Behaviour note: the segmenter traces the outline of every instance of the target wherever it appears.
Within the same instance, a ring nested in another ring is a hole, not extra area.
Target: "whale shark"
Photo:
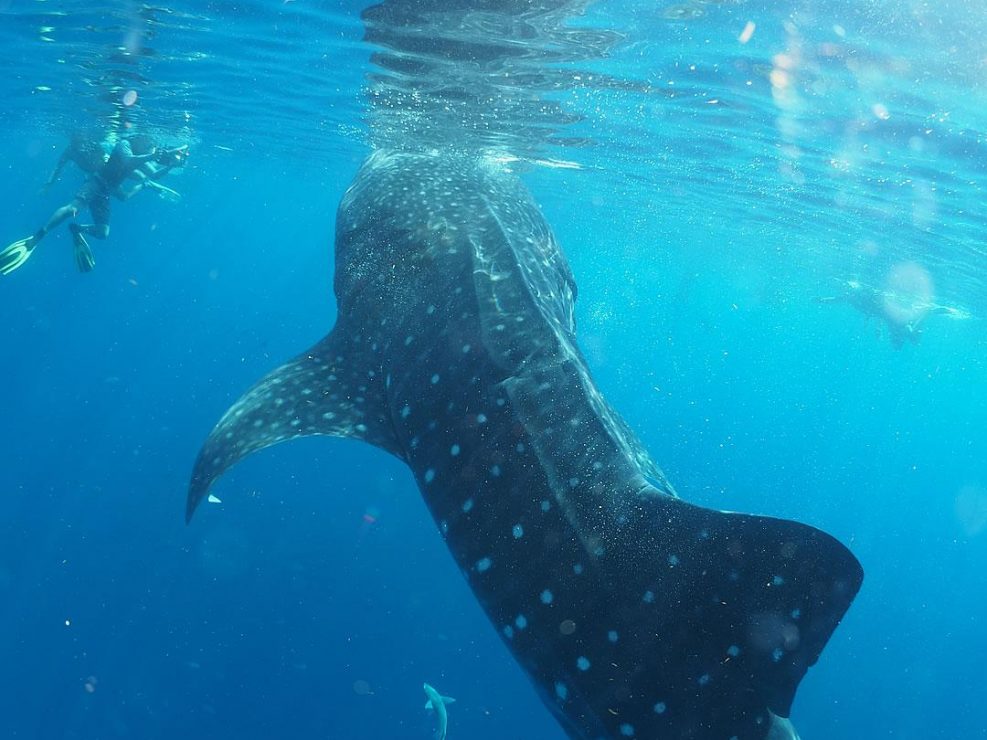
[[[569,738],[685,738],[751,740],[797,736],[787,720],[797,686],[830,638],[862,583],[863,569],[846,547],[822,531],[793,521],[708,509],[685,502],[597,388],[576,342],[574,307],[578,291],[567,261],[543,214],[517,174],[501,161],[470,154],[378,150],[366,160],[340,202],[336,218],[334,287],[338,310],[335,326],[323,340],[263,378],[234,403],[208,436],[194,465],[187,502],[187,520],[222,473],[249,453],[292,438],[320,435],[361,439],[405,461],[449,550],[496,630]]]

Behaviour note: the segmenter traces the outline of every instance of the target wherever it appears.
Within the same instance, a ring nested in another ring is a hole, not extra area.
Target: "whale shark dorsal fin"
[[[371,338],[345,332],[340,323],[331,334],[308,351],[270,373],[243,395],[227,412],[207,438],[194,468],[187,504],[186,519],[190,519],[196,507],[208,494],[210,486],[224,471],[249,454],[286,440],[315,435],[343,437],[363,440],[403,458],[401,448],[395,437],[386,405],[385,390],[386,380],[376,359],[376,346]]]

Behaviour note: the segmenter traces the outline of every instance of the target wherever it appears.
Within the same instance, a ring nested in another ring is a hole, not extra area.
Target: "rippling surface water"
[[[56,134],[98,122],[114,128],[134,126],[201,143],[208,149],[332,166],[334,156],[365,145],[407,147],[457,146],[557,167],[591,170],[601,189],[615,188],[626,207],[649,213],[762,229],[804,257],[806,271],[867,273],[869,256],[880,247],[887,262],[917,260],[937,273],[942,292],[968,310],[982,308],[984,142],[985,62],[979,42],[987,31],[985,14],[957,5],[928,6],[920,2],[826,3],[688,2],[680,4],[556,2],[528,3],[385,3],[367,7],[295,1],[277,3],[181,4],[6,2],[0,33],[11,81],[3,118]]]
[[[180,524],[188,466],[209,426],[246,385],[329,329],[333,312],[328,292],[333,208],[360,160],[374,147],[472,150],[522,171],[568,254],[580,288],[580,338],[597,378],[686,498],[724,509],[753,510],[809,521],[848,542],[869,573],[861,595],[800,691],[795,715],[805,739],[982,737],[987,594],[987,337],[987,198],[987,9],[960,0],[624,2],[462,0],[370,3],[294,0],[167,3],[0,0],[1,246],[34,230],[70,188],[44,199],[35,194],[68,134],[78,129],[146,133],[193,148],[190,165],[172,181],[186,198],[179,206],[142,198],[114,208],[114,227],[92,276],[78,276],[67,262],[64,233],[0,286],[6,398],[0,409],[0,488],[9,498],[0,532],[0,650],[0,711],[15,738],[428,737],[431,728],[418,711],[421,680],[456,696],[449,738],[561,737],[457,577],[404,472],[351,447],[312,464],[313,447],[278,452],[230,479],[223,515],[188,532]],[[880,301],[869,309],[816,303],[855,285],[874,289]],[[889,341],[904,324],[922,327],[922,343]]]

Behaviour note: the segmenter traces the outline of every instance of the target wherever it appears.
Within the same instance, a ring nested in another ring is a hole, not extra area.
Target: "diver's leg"
[[[108,194],[102,193],[97,196],[89,200],[89,209],[93,219],[93,223],[89,224],[80,224],[72,231],[82,234],[89,235],[101,240],[104,240],[108,237],[110,230],[109,224],[110,220],[110,199]]]
[[[80,224],[74,225],[73,233],[79,233],[91,236],[98,239],[103,240],[107,239],[110,232],[110,228],[108,224],[94,224]]]
[[[39,242],[51,231],[66,220],[71,218],[75,218],[84,204],[76,198],[72,202],[57,209],[48,220],[46,224],[37,231],[32,237],[32,244],[35,245]]]
[[[109,196],[103,192],[89,200],[89,207],[95,223],[89,224],[80,224],[74,223],[69,226],[73,236],[74,252],[78,267],[81,272],[89,272],[95,267],[95,259],[93,253],[84,235],[89,235],[99,239],[106,239],[109,234],[109,219],[110,213]]]

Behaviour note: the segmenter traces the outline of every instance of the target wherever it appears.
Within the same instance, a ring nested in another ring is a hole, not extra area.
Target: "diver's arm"
[[[122,186],[116,189],[113,194],[116,198],[122,201],[128,200],[138,193],[147,188],[151,188],[163,196],[175,200],[180,199],[181,195],[176,191],[151,180],[142,174],[140,182],[125,190]]]
[[[129,188],[124,189],[121,185],[113,192],[113,196],[119,200],[123,201],[127,201],[146,187],[146,181],[142,181]]]
[[[58,179],[62,171],[71,158],[69,149],[63,150],[63,152],[50,176],[47,181],[43,184],[42,189],[43,192],[52,186]]]

